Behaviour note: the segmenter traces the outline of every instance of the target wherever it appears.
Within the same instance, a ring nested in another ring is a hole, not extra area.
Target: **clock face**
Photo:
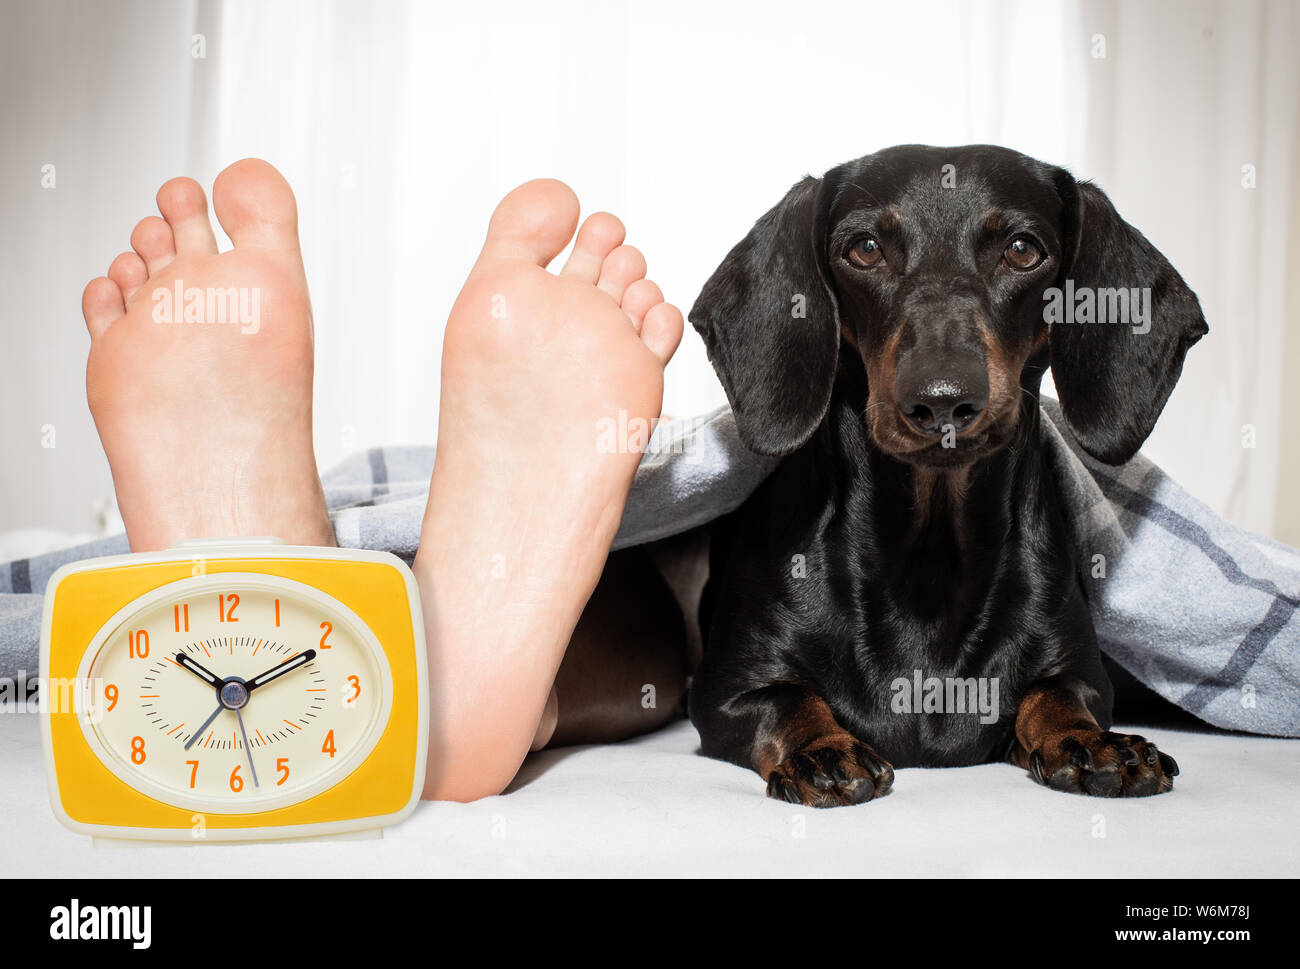
[[[111,620],[96,638],[83,663],[79,709],[83,732],[100,758],[117,776],[143,792],[168,803],[222,814],[261,811],[306,799],[348,776],[377,742],[391,705],[391,675],[384,652],[368,627],[341,602],[306,585],[278,577],[248,573],[222,573],[177,581],[135,601]]]

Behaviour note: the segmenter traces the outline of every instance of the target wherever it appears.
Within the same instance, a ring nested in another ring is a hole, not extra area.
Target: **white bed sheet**
[[[1300,874],[1300,742],[1214,733],[1148,729],[1145,734],[1177,757],[1182,771],[1172,795],[1128,801],[1094,799],[1052,792],[1034,785],[1023,772],[1005,764],[945,770],[900,770],[891,796],[860,807],[818,811],[768,800],[757,775],[698,755],[696,731],[686,722],[629,743],[540,753],[530,759],[509,793],[470,804],[428,803],[378,841],[242,846],[100,848],[59,826],[48,806],[36,716],[0,715],[0,875],[38,876],[309,875],[536,873],[976,875],[1054,874],[1255,876]]]

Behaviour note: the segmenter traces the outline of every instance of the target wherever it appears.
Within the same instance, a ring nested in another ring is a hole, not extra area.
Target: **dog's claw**
[[[1041,751],[1037,750],[1032,752],[1030,759],[1030,771],[1033,778],[1037,783],[1045,785],[1047,784],[1044,768],[1044,760]]]
[[[1140,736],[1098,731],[1071,731],[1048,739],[1029,756],[1029,772],[1036,782],[1057,790],[1103,797],[1140,797],[1163,793],[1171,789],[1178,770],[1176,762]]]
[[[893,768],[868,747],[846,734],[834,734],[819,738],[792,754],[768,774],[767,794],[771,797],[815,807],[830,807],[862,803],[884,795],[892,788]]]

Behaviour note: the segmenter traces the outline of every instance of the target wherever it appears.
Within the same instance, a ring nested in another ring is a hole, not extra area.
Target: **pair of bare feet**
[[[547,699],[567,643],[604,565],[640,455],[602,452],[596,429],[603,418],[654,419],[661,413],[663,370],[682,336],[683,318],[648,278],[642,254],[623,243],[624,226],[608,212],[591,215],[579,230],[572,254],[558,276],[545,269],[572,239],[580,213],[574,192],[560,182],[540,179],[515,189],[497,206],[481,254],[449,316],[444,343],[438,449],[414,572],[421,588],[430,663],[432,720],[426,798],[468,800],[502,791],[531,747],[544,743],[555,718]],[[190,178],[171,179],[157,193],[159,211],[136,225],[130,246],[83,294],[83,311],[92,339],[87,369],[87,398],[112,469],[118,501],[133,551],[155,550],[189,538],[276,535],[295,545],[334,545],[312,442],[313,335],[310,302],[298,241],[296,202],[286,180],[266,162],[245,159],[222,171],[213,186],[213,210],[235,247],[219,255],[202,188]],[[243,325],[161,325],[157,294],[177,288],[230,295],[257,310],[257,320]]]

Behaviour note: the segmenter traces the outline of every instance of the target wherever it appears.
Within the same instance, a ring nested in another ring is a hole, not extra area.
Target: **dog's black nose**
[[[987,406],[989,389],[987,369],[982,361],[972,354],[956,354],[937,357],[931,354],[911,353],[901,359],[896,373],[895,392],[900,411],[911,426],[923,434],[937,436],[944,434],[949,426],[959,433],[971,425]]]

